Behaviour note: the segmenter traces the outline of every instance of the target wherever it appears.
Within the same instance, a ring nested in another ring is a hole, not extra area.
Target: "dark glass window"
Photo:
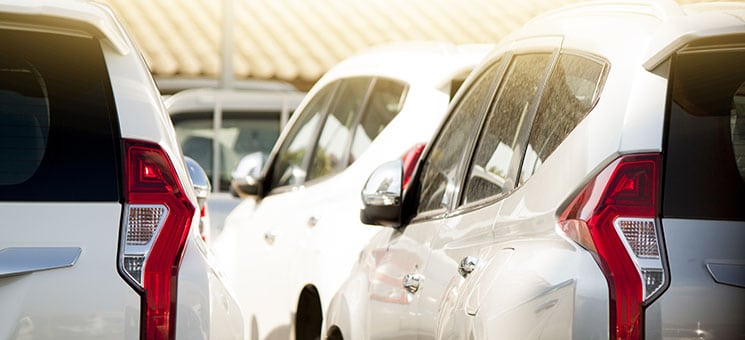
[[[589,112],[593,106],[598,96],[604,69],[604,64],[584,57],[570,54],[562,54],[559,58],[549,79],[535,118],[521,170],[520,182],[523,183],[534,174],[544,161],[559,145]]]
[[[745,51],[741,50],[713,51],[677,54],[673,59],[668,109],[667,147],[665,151],[663,207],[663,215],[667,217],[740,220],[745,218]]]
[[[512,61],[507,71],[495,105],[487,117],[487,121],[472,162],[463,199],[465,203],[500,194],[505,191],[513,188],[514,184],[508,179],[510,163],[515,155],[519,131],[526,122],[530,107],[545,77],[547,66],[551,58],[551,54],[529,54],[516,56]]]
[[[461,98],[456,107],[449,116],[448,120],[445,124],[423,163],[420,178],[420,190],[418,212],[431,211],[449,207],[458,184],[458,169],[468,151],[469,144],[477,133],[480,127],[484,112],[491,102],[493,85],[499,73],[499,65],[498,61],[485,70]]]
[[[230,174],[236,165],[240,158],[251,153],[258,152],[268,155],[273,147],[280,132],[279,112],[243,112],[225,111],[223,115],[221,127],[218,131],[221,163],[220,190],[224,191],[228,190],[231,178]],[[213,163],[212,142],[214,137],[213,120],[213,112],[195,112],[181,113],[171,116],[179,143],[183,153],[198,162],[203,168],[212,182]]]
[[[119,135],[108,75],[99,40],[93,38],[17,30],[0,30],[0,201],[119,201],[118,163]]]
[[[403,107],[407,86],[400,82],[394,80],[382,78],[376,78],[373,89],[368,100],[359,125],[357,125],[351,150],[350,160],[350,164],[360,156],[384,128],[393,120]]]
[[[343,170],[346,166],[346,157],[347,147],[351,141],[353,126],[361,108],[370,84],[370,78],[353,78],[343,80],[326,115],[325,122],[316,146],[311,164],[308,180],[319,178]]]
[[[338,83],[331,83],[317,92],[301,112],[297,113],[298,117],[294,124],[289,128],[291,129],[276,156],[272,170],[271,183],[271,188],[300,184],[305,180],[306,174],[305,166],[304,162],[307,151],[312,147],[318,131],[318,126],[322,119],[330,99]]]

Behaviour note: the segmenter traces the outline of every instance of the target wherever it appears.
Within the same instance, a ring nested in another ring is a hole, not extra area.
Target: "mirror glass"
[[[211,189],[211,185],[208,177],[206,173],[202,167],[193,159],[187,156],[184,157],[188,172],[193,184],[194,190],[201,208],[209,195]]]
[[[401,160],[397,160],[385,163],[377,168],[370,176],[362,192],[363,203],[367,206],[396,206],[400,204],[402,191],[402,175],[403,164]]]
[[[242,157],[241,159],[232,173],[231,192],[236,196],[254,195],[258,193],[258,187],[260,180],[262,170],[268,158],[266,154],[262,152],[255,152]]]

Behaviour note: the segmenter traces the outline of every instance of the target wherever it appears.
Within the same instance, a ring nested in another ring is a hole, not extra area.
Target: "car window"
[[[317,92],[301,112],[297,113],[298,117],[294,124],[290,127],[290,131],[276,155],[274,164],[271,171],[271,188],[301,184],[305,179],[306,175],[305,158],[306,154],[312,146],[313,142],[317,135],[318,127],[330,99],[336,87],[337,83],[331,83]]]
[[[515,154],[518,142],[519,131],[526,122],[529,113],[529,109],[544,79],[547,66],[551,58],[551,54],[529,54],[514,56],[506,73],[494,107],[488,114],[486,123],[471,164],[463,199],[464,204],[502,193],[513,188],[514,184],[508,178],[510,165]]]
[[[375,79],[373,88],[362,115],[360,123],[356,126],[356,130],[350,153],[350,164],[360,156],[378,135],[402,109],[404,103],[407,85],[396,80],[381,78]]]
[[[705,50],[695,53],[687,53],[673,56],[671,78],[672,83],[668,106],[668,126],[663,185],[663,215],[668,217],[706,219],[745,220],[745,52],[742,48],[725,51]]]
[[[218,141],[221,152],[220,157],[221,163],[220,190],[225,191],[229,188],[230,179],[230,173],[242,156],[255,152],[261,152],[268,156],[280,132],[279,112],[246,112],[224,111],[221,127],[218,131]],[[213,121],[213,112],[188,112],[171,115],[179,144],[183,153],[198,162],[205,170],[212,183],[216,183],[212,178],[213,164],[212,142],[214,136]]]
[[[307,180],[319,178],[340,171],[346,167],[346,159],[347,148],[350,143],[354,124],[361,110],[362,105],[370,86],[371,79],[366,77],[343,79],[329,108],[313,156]]]
[[[603,75],[605,64],[595,60],[573,54],[563,54],[559,57],[541,97],[541,102],[538,107],[521,170],[520,183],[524,183],[533,175],[543,162],[558,146],[587,114],[593,106],[597,98]]]
[[[118,162],[119,141],[116,113],[105,63],[98,39],[39,32],[0,29],[0,201],[119,201]]]
[[[463,95],[449,117],[423,163],[420,178],[420,189],[418,211],[419,213],[441,209],[449,206],[456,188],[458,167],[467,153],[470,141],[477,132],[482,121],[483,113],[491,102],[492,88],[499,71],[499,63],[496,62],[486,69],[473,84]]]

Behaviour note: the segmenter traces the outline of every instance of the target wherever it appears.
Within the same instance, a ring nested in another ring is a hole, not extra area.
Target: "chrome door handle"
[[[34,272],[74,266],[82,252],[81,247],[12,247],[0,250],[0,278],[15,276]]]
[[[405,289],[411,293],[415,293],[419,290],[421,282],[424,278],[421,274],[414,273],[410,273],[405,275],[402,281],[402,284]]]
[[[317,224],[319,220],[319,218],[315,216],[310,216],[306,222],[308,227],[311,228],[315,227]]]
[[[475,257],[471,256],[465,256],[461,261],[458,269],[458,273],[463,277],[465,278],[476,269],[477,265],[478,265],[479,259]]]
[[[267,244],[272,245],[275,241],[277,234],[272,230],[268,231],[264,234],[264,239]]]

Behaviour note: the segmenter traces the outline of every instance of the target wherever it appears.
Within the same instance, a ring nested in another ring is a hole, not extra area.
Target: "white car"
[[[0,305],[0,337],[13,339],[241,339],[245,336],[241,310],[213,267],[206,245],[198,235],[199,201],[196,189],[208,191],[209,185],[194,162],[185,162],[177,143],[172,126],[150,74],[139,53],[111,11],[101,4],[83,1],[38,0],[25,2],[0,0],[0,216]],[[193,188],[187,163],[195,176]]]
[[[214,232],[203,230],[206,239],[210,242],[209,234],[216,235],[222,228],[226,216],[241,200],[229,190],[231,174],[240,159],[248,154],[259,153],[266,157],[271,151],[282,129],[306,94],[285,83],[267,81],[250,83],[251,87],[227,89],[219,88],[198,88],[179,91],[163,100],[169,113],[176,132],[176,137],[185,156],[191,157],[204,168],[209,178],[215,183],[212,194],[207,198],[207,204],[210,223]],[[216,181],[213,173],[220,173]],[[219,149],[220,153],[214,153],[212,149]],[[215,135],[221,136],[215,139]]]
[[[322,77],[306,96],[280,138],[260,175],[239,176],[234,183],[239,191],[248,196],[226,219],[224,230],[214,241],[213,248],[225,269],[226,277],[238,291],[238,300],[248,321],[252,339],[286,337],[293,332],[296,339],[312,339],[320,336],[323,312],[356,259],[360,249],[375,230],[360,224],[358,216],[360,206],[357,197],[367,175],[380,163],[391,158],[404,157],[409,150],[421,150],[421,142],[428,140],[440,121],[456,88],[488,50],[487,46],[473,45],[459,47],[441,43],[410,43],[379,47],[341,62]]]
[[[328,339],[736,339],[745,335],[745,108],[741,106],[745,87],[745,3],[709,3],[682,7],[672,1],[600,1],[574,5],[540,16],[503,40],[464,83],[443,125],[424,151],[407,189],[402,189],[401,161],[387,162],[373,173],[362,192],[364,206],[360,217],[367,223],[389,226],[371,239],[348,278],[331,303],[324,329]]]

